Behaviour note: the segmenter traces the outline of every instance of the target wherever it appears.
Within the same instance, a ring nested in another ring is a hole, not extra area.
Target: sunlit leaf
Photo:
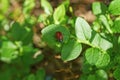
[[[113,15],[120,15],[120,5],[119,7],[120,3],[120,0],[114,0],[110,3],[109,8],[109,12]]]
[[[77,42],[74,40],[69,40],[69,42],[63,45],[62,49],[61,56],[64,61],[69,61],[77,58],[80,54],[82,50],[82,48],[81,44]]]
[[[66,13],[65,6],[63,4],[61,5],[56,8],[54,13],[53,16],[55,23],[55,24],[59,24],[61,21],[62,23],[62,21],[64,18]]]
[[[78,17],[75,24],[75,30],[77,38],[82,41],[86,41],[90,39],[91,37],[91,31],[92,31],[90,26],[89,25],[83,18],[79,17]]]
[[[56,32],[58,32],[58,31],[62,33],[63,39],[63,41],[61,42],[66,43],[68,41],[70,34],[67,28],[63,26],[59,25],[55,25],[54,24],[50,25],[45,28],[40,32],[42,32],[42,36],[43,40],[47,42],[50,46],[56,46],[56,43],[58,43],[58,39],[57,41],[55,34],[56,36]]]
[[[46,0],[41,0],[41,5],[44,9],[47,14],[50,15],[53,13],[53,9],[50,3]]]
[[[92,4],[92,8],[93,12],[95,15],[102,14],[102,13],[105,14],[107,10],[107,6],[104,4],[99,2],[95,2]]]

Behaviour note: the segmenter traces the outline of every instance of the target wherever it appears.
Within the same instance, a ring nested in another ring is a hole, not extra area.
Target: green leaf
[[[75,30],[77,38],[81,41],[88,41],[91,37],[91,33],[92,31],[90,26],[89,25],[83,18],[79,17],[78,17],[75,24]]]
[[[94,2],[92,5],[92,10],[95,15],[102,14],[102,13],[105,14],[107,10],[107,6],[105,4],[98,2]]]
[[[2,43],[1,54],[1,60],[9,63],[10,61],[11,63],[11,60],[16,58],[18,55],[17,46],[10,41],[5,41]]]
[[[11,66],[9,66],[9,68],[5,66],[2,66],[1,64],[1,66],[0,79],[3,80],[9,80],[10,79],[12,75],[11,74]],[[4,67],[3,69],[1,68]]]
[[[59,6],[55,9],[53,16],[55,24],[57,24],[61,23],[64,18],[66,13],[65,6],[63,4]]]
[[[106,53],[101,52],[99,49],[95,48],[91,48],[87,49],[87,50],[85,54],[86,60],[87,60],[89,64],[94,65],[96,65],[96,67],[102,67],[107,66],[110,61],[110,56]]]
[[[99,19],[105,27],[109,32],[110,33],[112,34],[113,33],[111,29],[108,21],[105,15],[100,15]]]
[[[120,33],[120,26],[119,28],[120,24],[120,18],[119,20],[115,20],[112,27],[112,31],[115,33]]]
[[[83,73],[79,79],[80,80],[87,80],[87,78],[88,76],[84,74]]]
[[[114,0],[110,3],[109,8],[109,12],[113,15],[120,15],[120,5],[119,7],[120,3],[120,0]]]
[[[38,22],[45,22],[47,20],[48,16],[47,14],[40,14],[39,19],[38,17]]]
[[[106,72],[103,70],[101,69],[96,71],[96,76],[98,79],[96,80],[108,80],[108,76]]]
[[[0,6],[0,12],[4,13],[5,15],[6,11],[7,13],[10,5],[10,1],[8,0],[0,0],[0,4],[1,8]]]
[[[87,79],[88,80],[97,80],[95,75],[89,75]]]
[[[46,14],[51,15],[53,13],[53,9],[50,3],[46,0],[41,0],[41,5],[44,9]]]
[[[85,54],[86,60],[87,60],[89,64],[94,65],[96,64],[98,59],[99,59],[99,55],[101,54],[100,50],[96,48],[90,48],[86,50]]]
[[[45,72],[46,71],[42,68],[38,70],[36,74],[36,79],[39,80],[45,80],[45,75],[46,77]]]
[[[98,67],[99,68],[107,66],[110,61],[110,57],[109,54],[105,53],[101,53],[100,55],[99,53],[99,57],[96,64],[95,63],[96,67]]]
[[[103,50],[107,50],[113,47],[113,44],[109,41],[105,39],[107,38],[101,38],[99,45],[101,49],[102,47]]]
[[[24,6],[23,11],[25,14],[28,13],[30,13],[35,6],[35,0],[25,0],[23,6]]]
[[[114,46],[112,44],[110,41],[106,40],[107,39],[109,38],[105,38],[101,36],[97,33],[94,33],[94,36],[91,41],[91,44],[95,46],[96,47],[103,49],[101,50],[106,50]]]
[[[36,63],[41,61],[44,57],[42,54],[38,55],[37,58],[34,58],[34,56],[37,52],[37,50],[30,46],[23,46],[23,52],[22,50],[23,54],[22,52],[23,56],[21,58],[23,63],[24,63],[25,66],[29,66]]]
[[[65,0],[62,4],[64,5],[66,9],[68,9],[70,2],[70,0]]]
[[[101,26],[100,24],[97,20],[93,22],[93,26],[92,27],[96,32],[100,32]]]
[[[82,48],[81,44],[77,42],[74,40],[69,40],[68,43],[64,44],[62,48],[61,56],[64,61],[69,61],[77,58],[80,54],[82,50]]]
[[[30,74],[27,78],[26,80],[36,80],[35,75],[34,74]]]
[[[63,43],[66,43],[68,41],[70,34],[67,28],[60,25],[57,25],[54,24],[50,25],[45,28],[41,31],[42,33],[42,39],[47,42],[50,46],[52,46],[56,47],[56,43],[58,43],[58,41],[55,36],[56,32],[58,32],[58,31],[62,33],[63,39]]]
[[[113,74],[115,79],[118,80],[120,80],[120,75],[119,77],[120,73],[120,67],[116,68]]]
[[[23,44],[30,44],[28,43],[32,42],[33,32],[30,28],[26,27],[20,25],[19,23],[15,22],[15,24],[14,22],[10,31],[9,36],[15,41],[22,41]]]
[[[93,69],[91,65],[90,65],[85,59],[82,65],[82,70],[83,74],[90,74]]]

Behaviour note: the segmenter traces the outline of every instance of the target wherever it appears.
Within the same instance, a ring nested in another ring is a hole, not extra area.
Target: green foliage
[[[43,40],[47,42],[50,46],[54,46],[55,48],[57,41],[58,43],[56,36],[55,37],[56,33],[57,31],[58,33],[58,31],[62,33],[63,37],[63,43],[66,43],[68,41],[70,34],[67,28],[63,26],[59,25],[51,24],[53,25],[50,25],[45,28],[40,32],[42,32],[42,36]]]
[[[108,76],[106,72],[104,70],[100,69],[101,70],[98,70],[94,73],[96,73],[97,80],[108,80]]]
[[[120,15],[120,5],[119,7],[120,3],[120,0],[115,0],[110,3],[108,11],[113,15]]]
[[[41,5],[44,9],[46,13],[46,14],[51,15],[53,13],[53,9],[50,3],[46,0],[41,0]]]
[[[12,24],[12,28],[10,29],[9,36],[11,36],[11,38],[15,41],[21,41],[23,45],[24,44],[28,44],[33,41],[31,40],[33,35],[33,33],[32,29],[29,29],[31,28],[27,25],[28,26],[23,25],[20,25],[20,24],[16,22]],[[21,37],[20,38],[20,36],[21,36]]]
[[[76,20],[75,26],[75,30],[77,38],[81,41],[85,42],[86,41],[87,42],[91,37],[91,33],[92,31],[89,25],[85,20],[80,17],[79,16]]]
[[[117,67],[114,72],[113,74],[116,80],[120,80],[119,74],[120,72],[120,68],[118,67]]]
[[[82,48],[81,44],[74,40],[69,40],[67,43],[62,46],[61,56],[64,61],[69,61],[74,59],[78,57],[80,54],[82,50]]]
[[[90,48],[89,50],[88,48],[85,54],[86,60],[87,60],[89,64],[94,65],[96,65],[96,67],[102,67],[107,66],[110,61],[110,58],[108,54],[106,53],[101,52],[99,49],[94,48]]]
[[[32,74],[30,74],[25,78],[23,79],[26,80],[37,80],[35,79],[40,80],[44,80],[45,78],[45,73],[44,69],[40,68],[42,69],[40,69],[34,74],[30,73]]]
[[[16,58],[18,55],[17,46],[13,43],[10,41],[5,41],[2,43],[1,52],[1,60],[7,62],[11,62],[11,60]]]
[[[6,13],[10,5],[10,4],[9,0],[0,0],[0,5],[3,7],[0,7],[1,14],[2,13]]]
[[[0,80],[45,80],[47,76],[45,71],[44,68],[38,68],[37,66],[37,70],[33,71],[34,72],[31,71],[32,67],[43,60],[44,60],[44,56],[45,56],[42,51],[45,46],[42,46],[43,41],[47,45],[54,50],[53,53],[61,53],[61,59],[66,62],[81,58],[82,59],[81,63],[82,69],[81,68],[82,73],[79,80],[108,80],[111,76],[117,80],[120,80],[119,73],[120,75],[120,61],[120,50],[119,52],[120,46],[120,17],[119,19],[120,11],[120,0],[113,0],[107,7],[104,3],[98,2],[94,2],[92,5],[93,14],[96,16],[96,20],[92,23],[89,26],[89,24],[84,18],[80,17],[75,17],[72,12],[73,12],[72,8],[70,5],[70,0],[66,0],[61,3],[61,4],[57,6],[59,7],[53,8],[51,4],[48,0],[40,0],[41,6],[43,9],[45,13],[41,13],[38,18],[33,14],[31,14],[32,10],[35,8],[36,4],[35,0],[23,0],[23,6],[19,9],[17,10],[21,12],[16,13],[16,10],[12,12],[8,13],[10,5],[10,1],[8,0],[0,0],[0,6],[3,6],[0,9],[0,61],[1,59],[0,66],[1,64],[0,69],[1,70],[0,75]],[[37,48],[33,42],[34,32],[33,27],[37,24],[39,24],[39,22],[44,24],[45,27],[41,30],[41,35],[42,40],[40,44],[42,47]],[[56,32],[60,32],[62,34],[56,37]],[[40,54],[36,57],[34,56],[38,53]],[[16,17],[13,17],[17,15],[20,15]],[[59,37],[62,40],[58,40]],[[22,15],[22,20],[21,18]]]
[[[64,20],[65,14],[66,13],[65,6],[63,4],[58,7],[56,9],[53,15],[54,20],[55,24],[59,24],[60,23]]]
[[[25,0],[25,1],[23,5],[23,12],[26,14],[31,12],[31,11],[35,6],[35,0]]]
[[[120,26],[119,28],[120,24],[120,19],[116,19],[118,20],[115,20],[113,26],[112,27],[112,31],[115,33],[120,33]]]
[[[101,35],[97,33],[93,33],[94,36],[95,37],[91,38],[91,43],[93,46],[103,50],[106,50],[114,46],[112,44],[109,40],[109,36],[103,36],[103,34],[101,34]],[[108,40],[107,41],[107,39],[108,39]]]
[[[94,14],[97,15],[101,14],[105,14],[107,10],[107,6],[105,4],[98,2],[94,2],[92,5],[92,9]]]
[[[62,60],[67,61],[74,60],[81,54],[82,50],[85,55],[85,61],[86,63],[84,64],[82,69],[84,73],[80,80],[98,80],[97,76],[98,78],[99,76],[99,80],[108,80],[108,75],[106,72],[106,69],[109,65],[109,69],[107,69],[107,70],[112,69],[116,65],[111,63],[114,63],[113,57],[112,55],[115,55],[112,53],[116,50],[111,50],[114,49],[119,50],[115,48],[117,48],[119,44],[116,42],[118,39],[118,36],[115,34],[113,33],[119,33],[119,20],[118,16],[114,21],[110,16],[112,16],[109,14],[118,15],[119,15],[119,5],[118,7],[119,1],[115,0],[110,3],[109,7],[108,7],[104,4],[99,2],[95,2],[92,4],[92,8],[93,12],[96,16],[96,20],[93,22],[92,27],[88,24],[86,20],[80,17],[79,17],[71,24],[71,22],[66,22],[64,18],[66,18],[66,20],[69,20],[68,16],[67,18],[64,16],[67,16],[66,13],[67,10],[64,3],[63,3],[55,9],[55,12],[53,12],[53,18],[54,22],[51,23],[56,24],[58,24],[62,26],[65,26],[70,27],[72,28],[67,28],[67,31],[64,30],[64,34],[62,35],[65,36],[69,33],[70,34],[66,36],[70,36],[67,40],[65,44],[63,39],[63,43],[59,44],[61,45],[60,47],[54,44],[58,43],[57,42],[54,37],[55,33],[51,33],[51,37],[48,37],[50,33],[49,32],[55,31],[53,30],[49,31],[51,29],[46,30],[46,29],[50,27],[55,28],[50,25],[45,28],[42,30],[43,36],[43,40],[48,43],[49,46],[53,45],[59,48],[61,52],[61,56]],[[84,46],[82,47],[83,44],[88,46],[91,48],[86,48],[85,52],[81,49],[85,47]],[[58,28],[54,30],[56,30],[62,30]],[[71,25],[69,26],[66,25],[70,23]],[[113,37],[116,38],[116,41],[113,38]],[[47,33],[47,32],[49,33],[46,35],[44,34]],[[46,19],[49,21],[50,21],[50,19]],[[114,76],[118,75],[114,73],[115,74]],[[112,66],[110,69],[110,65]],[[119,60],[115,61],[117,62]],[[89,76],[86,75],[89,74]],[[60,11],[63,10],[62,12]],[[63,34],[63,31],[61,31],[62,32]],[[117,8],[118,10],[116,10]],[[55,47],[54,49],[56,49]],[[119,52],[118,50],[117,52]],[[116,58],[118,59],[120,58]],[[76,27],[73,27],[74,26]],[[45,30],[45,33],[44,31]],[[96,70],[97,69],[99,70]]]

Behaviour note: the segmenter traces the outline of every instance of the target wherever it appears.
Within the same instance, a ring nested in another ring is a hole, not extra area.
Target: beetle
[[[60,42],[64,41],[63,40],[63,34],[59,31],[58,30],[55,34],[56,39]]]

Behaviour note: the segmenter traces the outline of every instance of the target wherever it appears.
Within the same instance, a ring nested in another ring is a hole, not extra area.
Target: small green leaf
[[[54,13],[53,16],[55,24],[58,24],[62,22],[62,19],[63,21],[66,13],[65,6],[63,4],[61,5],[56,8]]]
[[[39,80],[45,80],[45,75],[46,77],[45,72],[46,71],[42,68],[38,70],[36,74],[36,79]]]
[[[91,33],[92,31],[90,26],[89,25],[83,18],[79,17],[78,17],[75,24],[75,30],[77,38],[81,41],[88,41],[91,37]]]
[[[106,50],[112,47],[113,46],[111,42],[107,40],[105,40],[107,39],[101,36],[97,33],[95,33],[93,39],[91,40],[91,44],[95,46],[96,47],[103,49],[101,50]]]
[[[92,66],[88,63],[89,62],[85,60],[82,65],[82,70],[83,74],[90,74],[93,69]]]
[[[117,67],[114,72],[113,74],[115,79],[118,80],[120,80],[120,75],[119,77],[120,73],[120,67]]]
[[[107,6],[104,4],[99,2],[95,2],[92,4],[92,8],[93,12],[95,15],[102,14],[102,13],[105,14],[107,10]]]
[[[108,21],[105,15],[100,15],[99,19],[105,27],[109,32],[110,33],[112,34],[113,33],[111,29]]]
[[[96,48],[90,48],[86,50],[85,54],[86,60],[87,60],[89,64],[94,65],[96,64],[98,59],[99,59],[99,55],[101,54],[100,50]]]
[[[32,42],[33,33],[31,29],[27,27],[22,26],[18,23],[17,22],[13,23],[11,28],[10,31],[9,35],[13,40],[14,41],[22,41],[24,45],[25,44],[30,44],[28,43]]]
[[[45,22],[45,20],[47,20],[48,15],[46,14],[40,14],[39,19],[38,17],[38,22]]]
[[[98,79],[99,80],[108,80],[108,76],[106,72],[103,70],[101,69],[96,71],[96,75]]]
[[[4,13],[5,15],[6,11],[7,13],[10,5],[10,1],[8,0],[0,0],[0,4],[1,8],[0,6],[0,12]]]
[[[95,75],[89,75],[87,79],[88,80],[97,80]]]
[[[110,61],[110,57],[109,54],[105,53],[101,53],[100,55],[99,53],[99,57],[96,64],[95,63],[96,67],[98,67],[99,68],[107,66]]]
[[[110,56],[106,53],[101,52],[99,49],[95,48],[91,48],[87,49],[87,50],[85,54],[86,60],[87,60],[89,64],[94,65],[96,65],[96,67],[102,67],[107,66],[110,61]]]
[[[120,5],[119,7],[120,3],[120,0],[114,0],[110,3],[109,8],[109,12],[113,15],[120,15]]]
[[[70,2],[70,0],[65,0],[62,4],[64,5],[66,9],[68,9]]]
[[[23,46],[22,49],[23,49],[22,54],[23,54],[21,58],[23,63],[24,63],[25,66],[29,66],[36,63],[41,61],[44,57],[42,54],[38,55],[37,58],[34,58],[34,56],[37,52],[38,50],[35,49],[31,46]]]
[[[101,38],[101,40],[99,44],[100,48],[104,49],[102,50],[107,50],[113,47],[113,45],[110,41],[105,39],[106,38]]]
[[[35,0],[25,0],[23,6],[24,6],[23,11],[25,14],[28,13],[30,13],[35,6]]]
[[[80,54],[82,50],[82,48],[81,44],[77,42],[74,40],[69,40],[68,43],[64,44],[62,48],[61,56],[64,61],[69,61],[77,58]]]
[[[35,75],[34,74],[30,74],[27,78],[27,80],[36,80]]]
[[[115,20],[112,27],[112,31],[115,33],[120,33],[120,26],[119,28],[120,24],[120,18],[119,20]]]
[[[16,58],[18,55],[17,46],[10,41],[5,41],[2,43],[1,54],[1,60],[9,63],[10,61],[11,63],[11,60]]]
[[[66,43],[68,41],[70,34],[67,28],[60,25],[57,25],[54,24],[50,25],[45,28],[41,31],[42,33],[42,39],[48,43],[50,47],[51,46],[52,46],[56,47],[56,43],[58,43],[58,41],[55,36],[56,35],[56,31],[57,33],[58,31],[62,33],[63,39],[63,43]]]
[[[97,20],[93,22],[93,26],[92,27],[96,32],[100,32],[101,26],[100,24]]]
[[[46,0],[41,0],[41,5],[44,9],[46,13],[46,14],[51,15],[53,13],[53,9],[50,3]]]

